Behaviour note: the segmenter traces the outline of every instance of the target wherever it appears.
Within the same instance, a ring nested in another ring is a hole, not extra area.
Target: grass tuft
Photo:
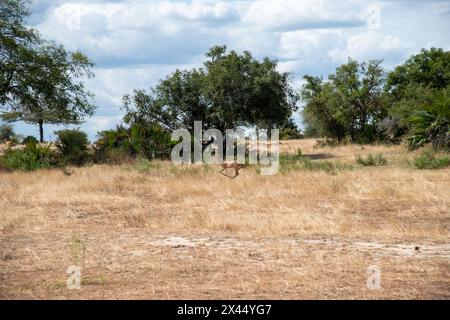
[[[434,152],[429,151],[425,151],[418,157],[414,160],[414,164],[417,169],[425,169],[432,170],[446,168],[444,167],[450,166],[450,158],[447,156],[441,157],[437,157]]]

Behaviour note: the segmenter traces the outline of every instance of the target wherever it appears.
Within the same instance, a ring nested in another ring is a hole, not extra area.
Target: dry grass
[[[449,258],[450,188],[450,169],[431,171],[414,170],[407,164],[411,156],[399,146],[348,146],[314,149],[315,140],[283,142],[281,151],[296,153],[298,148],[313,159],[354,163],[354,154],[382,153],[388,160],[388,166],[361,168],[331,174],[320,171],[294,171],[272,176],[259,176],[253,168],[245,168],[237,179],[228,179],[218,173],[219,168],[198,166],[173,167],[170,163],[159,162],[119,166],[95,166],[73,169],[74,173],[69,177],[57,170],[46,170],[30,173],[0,173],[0,297],[8,298],[450,298]],[[82,289],[67,291],[65,269],[72,264],[83,265]],[[382,269],[382,291],[371,291],[366,288],[367,266],[377,264]]]

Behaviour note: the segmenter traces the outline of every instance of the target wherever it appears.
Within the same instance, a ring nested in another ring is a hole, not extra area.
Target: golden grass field
[[[450,299],[450,169],[418,170],[407,164],[416,154],[407,152],[403,146],[349,146],[314,148],[315,139],[282,142],[281,152],[296,153],[299,148],[314,161],[327,160],[333,162],[353,165],[353,169],[329,173],[318,170],[294,170],[272,176],[261,176],[251,167],[244,168],[236,179],[229,179],[219,174],[219,166],[175,166],[168,162],[126,164],[119,166],[97,165],[72,169],[72,175],[67,176],[60,170],[42,170],[34,172],[0,173],[0,299],[39,299],[44,298],[67,299],[297,299],[377,299],[382,298],[405,299]],[[355,156],[382,153],[389,165],[381,167],[364,167],[356,165]],[[71,265],[81,266],[82,270],[81,289],[68,290],[66,269]],[[381,272],[381,290],[369,290],[367,286],[368,266],[377,265]]]

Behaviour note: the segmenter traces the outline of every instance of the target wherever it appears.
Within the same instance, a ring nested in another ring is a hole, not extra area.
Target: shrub
[[[279,139],[281,140],[285,140],[302,139],[303,137],[303,136],[299,131],[292,128],[281,128],[279,134]]]
[[[128,129],[120,125],[114,130],[103,131],[98,133],[99,138],[95,145],[95,160],[102,162],[109,162],[109,157],[111,154],[115,156],[119,155],[124,158],[131,157],[142,157],[148,159],[155,159],[153,158],[165,159],[169,158],[171,150],[173,146],[169,132],[163,129],[158,125],[149,123],[148,125],[134,123]]]
[[[3,143],[3,141],[8,140],[10,140],[15,134],[12,126],[8,124],[1,124],[0,127],[0,143]]]
[[[33,136],[29,136],[25,137],[22,141],[22,143],[26,145],[31,143],[34,144],[38,144],[38,140]]]
[[[94,153],[92,158],[93,162],[97,163],[115,165],[126,163],[130,163],[136,160],[123,150],[121,149],[101,149],[94,146]]]
[[[422,111],[415,111],[408,119],[409,123],[412,127],[411,131],[412,135],[408,138],[408,145],[409,149],[414,150],[430,142],[435,150],[450,150],[450,121],[446,116],[433,114],[433,113],[421,110]]]
[[[34,143],[30,143],[23,149],[7,149],[4,155],[0,157],[0,168],[7,170],[20,170],[27,171],[39,169],[44,168],[49,168],[57,166],[57,161],[54,152],[50,151],[50,147],[44,147],[38,146]]]
[[[58,136],[56,146],[60,152],[62,156],[64,162],[77,165],[81,165],[86,162],[88,158],[88,154],[87,150],[88,144],[88,139],[86,133],[78,130],[63,130],[55,132]]]
[[[380,154],[374,156],[371,154],[369,154],[366,159],[365,159],[359,155],[356,156],[356,162],[364,166],[383,166],[387,164],[387,160]]]
[[[414,164],[416,168],[421,169],[440,169],[446,167],[450,165],[450,157],[446,156],[438,158],[434,153],[430,151],[425,151],[427,152],[424,152],[418,157],[414,160]]]

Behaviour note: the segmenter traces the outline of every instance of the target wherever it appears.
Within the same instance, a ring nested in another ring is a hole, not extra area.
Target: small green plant
[[[380,154],[375,155],[369,154],[366,159],[359,155],[356,156],[356,162],[364,166],[383,166],[387,165],[387,160]]]
[[[39,169],[44,168],[49,168],[57,166],[57,163],[55,155],[49,147],[44,147],[38,146],[33,143],[29,143],[25,148],[21,149],[7,149],[4,155],[0,157],[0,168],[7,170],[18,170],[27,171]]]
[[[425,151],[418,157],[414,160],[414,164],[416,168],[421,169],[431,169],[429,170],[437,169],[441,169],[450,166],[450,157],[446,156],[438,158],[433,152],[429,151]]]
[[[56,144],[56,146],[60,152],[63,158],[63,162],[77,165],[81,165],[87,161],[88,157],[87,147],[88,145],[88,139],[86,133],[78,130],[63,130],[55,132],[58,137]]]

